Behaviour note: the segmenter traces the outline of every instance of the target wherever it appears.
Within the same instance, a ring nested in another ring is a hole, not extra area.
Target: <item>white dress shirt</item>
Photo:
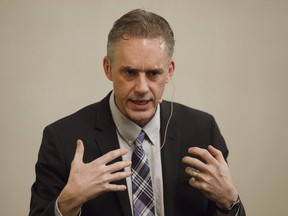
[[[114,95],[112,92],[109,103],[113,119],[116,126],[118,139],[119,140],[120,148],[125,148],[129,151],[121,158],[124,160],[131,160],[134,147],[134,142],[142,129],[145,132],[148,138],[149,139],[145,138],[142,144],[144,150],[149,162],[150,169],[153,189],[154,195],[155,215],[162,216],[164,215],[163,188],[162,173],[160,143],[160,111],[159,104],[155,114],[148,124],[143,128],[140,127],[123,115],[117,107],[114,99]],[[131,177],[126,178],[127,186],[131,207],[132,215],[133,213],[133,207],[132,186]],[[125,169],[127,170],[131,168],[130,167]]]

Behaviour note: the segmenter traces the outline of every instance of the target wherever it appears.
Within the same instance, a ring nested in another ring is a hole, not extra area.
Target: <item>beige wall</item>
[[[231,151],[229,162],[233,176],[249,216],[259,216],[284,215],[286,211],[288,188],[287,158],[288,148],[287,142],[288,122],[287,75],[288,1],[282,0],[225,0],[145,1],[48,0],[0,0],[0,134],[1,140],[0,163],[0,215],[27,215],[29,206],[30,187],[34,180],[34,169],[43,129],[46,125],[86,105],[99,100],[111,89],[111,83],[106,80],[102,68],[102,59],[105,52],[106,36],[114,20],[127,11],[139,7],[154,11],[166,17],[174,29],[176,38],[176,70],[174,81],[176,88],[175,101],[212,113],[215,117]],[[168,86],[166,99],[170,99],[172,92],[172,86]]]

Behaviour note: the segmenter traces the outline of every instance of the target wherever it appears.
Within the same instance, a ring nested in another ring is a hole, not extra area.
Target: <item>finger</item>
[[[199,170],[196,170],[190,167],[186,167],[185,172],[190,176],[197,180],[200,180],[201,178]]]
[[[197,189],[202,190],[202,183],[194,178],[195,177],[193,177],[189,179],[189,184],[193,187]]]
[[[132,175],[132,173],[130,170],[128,171],[117,172],[110,175],[110,181],[108,182],[112,182],[124,179]]]
[[[110,184],[109,183],[108,190],[111,191],[122,191],[126,190],[127,187],[124,185]]]
[[[224,162],[225,160],[221,151],[217,149],[211,145],[209,145],[208,148],[208,150],[213,157],[220,162]]]
[[[107,170],[108,169],[107,171],[110,173],[113,173],[131,165],[131,161],[127,160],[125,161],[117,162],[107,166]]]
[[[195,158],[194,158],[187,156],[183,158],[182,161],[183,163],[187,164],[195,169],[203,171],[206,170],[206,165],[201,161]]]
[[[83,140],[77,140],[76,144],[77,144],[75,153],[74,157],[74,161],[77,162],[83,162],[84,149],[84,145],[82,141]]]
[[[202,191],[203,189],[203,183],[199,181],[193,177],[189,179],[189,184],[193,187]]]
[[[95,161],[96,163],[105,164],[106,164],[121,156],[126,154],[127,153],[127,149],[123,148],[119,148],[121,149],[117,149],[109,152],[102,156],[96,160]]]
[[[202,148],[196,147],[190,147],[188,150],[189,153],[196,156],[200,157],[202,159],[207,163],[211,163],[215,162],[216,159],[214,158],[208,150]]]

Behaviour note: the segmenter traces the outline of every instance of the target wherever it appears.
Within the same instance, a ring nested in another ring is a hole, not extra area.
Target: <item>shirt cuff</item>
[[[60,197],[57,197],[54,208],[54,212],[55,216],[63,216],[59,209],[58,204],[58,198]],[[81,216],[82,212],[81,208],[80,211],[78,214],[78,216]]]
[[[239,214],[239,209],[241,208],[238,208],[236,212],[237,213],[231,213],[225,214],[220,212],[216,210],[216,216],[238,216]]]

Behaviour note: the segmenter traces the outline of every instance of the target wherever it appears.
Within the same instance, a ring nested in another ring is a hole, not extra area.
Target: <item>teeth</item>
[[[134,103],[142,105],[147,104],[147,101],[134,101]]]

